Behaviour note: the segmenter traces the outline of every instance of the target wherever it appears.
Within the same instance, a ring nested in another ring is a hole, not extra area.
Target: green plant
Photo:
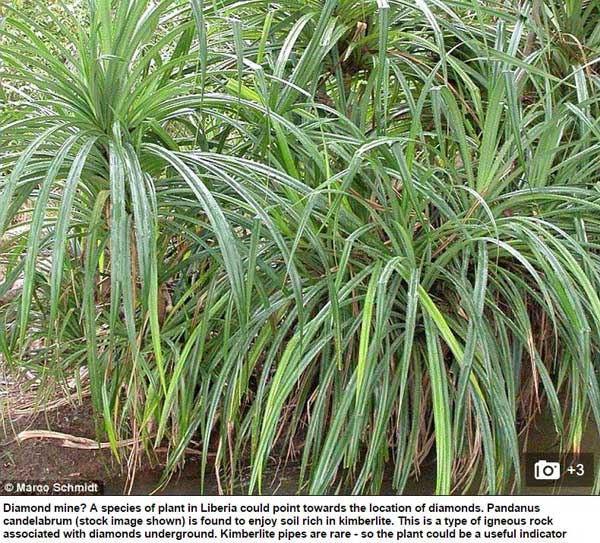
[[[478,484],[480,492],[499,493],[519,487],[519,430],[544,406],[550,410],[564,449],[577,449],[588,417],[600,427],[600,403],[597,372],[600,323],[598,228],[600,135],[595,40],[590,41],[588,69],[560,74],[536,49],[545,41],[544,27],[514,3],[308,1],[304,2],[205,2],[201,0],[90,0],[84,9],[38,7],[29,15],[9,10],[2,31],[0,55],[4,102],[0,144],[0,234],[11,230],[11,220],[27,200],[34,202],[24,226],[2,248],[8,277],[0,286],[0,298],[21,274],[25,280],[20,298],[2,306],[2,351],[56,380],[86,364],[99,425],[118,455],[117,441],[134,435],[148,452],[166,440],[170,448],[165,480],[181,462],[190,441],[198,435],[203,445],[203,472],[214,445],[216,465],[232,486],[243,465],[251,465],[250,492],[259,490],[270,455],[286,457],[301,447],[300,486],[315,494],[340,488],[377,493],[387,472],[398,492],[432,451],[437,464],[437,493],[467,490]],[[27,344],[41,338],[44,348],[30,356]],[[589,17],[587,35],[598,33]]]

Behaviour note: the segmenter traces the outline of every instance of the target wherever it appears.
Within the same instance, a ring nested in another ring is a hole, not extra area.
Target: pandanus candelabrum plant
[[[48,385],[86,374],[100,438],[108,440],[116,457],[128,451],[132,461],[160,446],[169,448],[164,481],[181,465],[191,442],[202,447],[201,472],[211,463],[230,490],[248,466],[250,492],[260,491],[270,458],[299,459],[298,488],[315,494],[331,491],[378,492],[386,478],[399,493],[425,462],[436,462],[436,492],[475,490],[493,493],[519,490],[522,440],[540,409],[549,411],[562,449],[578,451],[585,425],[600,426],[598,374],[600,333],[599,190],[598,25],[593,2],[576,2],[586,23],[577,37],[586,54],[573,55],[572,43],[550,42],[556,24],[573,20],[552,16],[559,3],[316,0],[312,1],[92,0],[4,9],[1,34],[0,225],[3,273],[0,299],[20,281],[19,294],[2,302],[0,345],[5,361],[29,368]]]

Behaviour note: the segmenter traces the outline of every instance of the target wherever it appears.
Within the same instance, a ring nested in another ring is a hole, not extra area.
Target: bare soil
[[[4,420],[0,428],[0,481],[99,481],[103,483],[105,495],[118,495],[126,492],[127,476],[125,461],[117,462],[109,449],[90,450],[64,447],[59,440],[49,439],[29,439],[20,443],[15,439],[18,433],[25,430],[48,430],[91,439],[95,439],[94,421],[91,405],[85,401],[79,405],[65,406],[27,418],[22,417],[15,421]],[[166,458],[159,456],[153,464],[145,457],[135,475],[134,484],[131,493],[145,495],[155,491],[161,476],[162,464]],[[160,494],[199,494],[199,467],[195,457],[189,457],[183,470],[174,477],[171,484]],[[208,488],[205,492],[210,494],[217,493],[217,489]]]
[[[15,439],[18,433],[25,430],[49,430],[94,439],[94,425],[90,405],[83,404],[74,406],[69,405],[28,418],[22,417],[14,421],[5,421],[0,431],[0,459],[2,470],[1,479],[6,480],[106,480],[120,475],[121,467],[115,463],[109,450],[85,450],[62,447],[59,441],[44,439],[30,439],[20,443]]]

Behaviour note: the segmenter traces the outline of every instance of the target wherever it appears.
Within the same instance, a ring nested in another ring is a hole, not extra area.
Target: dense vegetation
[[[312,494],[332,491],[377,492],[388,475],[397,491],[428,457],[436,460],[438,494],[465,489],[495,494],[520,488],[520,438],[541,408],[550,410],[563,450],[577,450],[587,421],[600,428],[600,252],[600,5],[597,1],[321,0],[93,0],[67,3],[36,0],[3,8],[0,55],[0,261],[5,270],[0,300],[21,277],[23,289],[0,306],[0,349],[6,361],[29,368],[51,385],[86,370],[100,438],[111,441],[115,455],[138,456],[168,443],[167,477],[182,461],[190,441],[202,442],[204,470],[214,462],[220,475],[231,484],[249,466],[250,492],[260,491],[265,468],[272,457],[301,459],[301,487]],[[134,437],[140,446],[123,450],[117,441]]]

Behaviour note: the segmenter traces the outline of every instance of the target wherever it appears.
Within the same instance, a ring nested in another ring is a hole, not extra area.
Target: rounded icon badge
[[[4,491],[10,493],[12,493],[14,490],[14,484],[9,482],[8,482],[4,484]]]

